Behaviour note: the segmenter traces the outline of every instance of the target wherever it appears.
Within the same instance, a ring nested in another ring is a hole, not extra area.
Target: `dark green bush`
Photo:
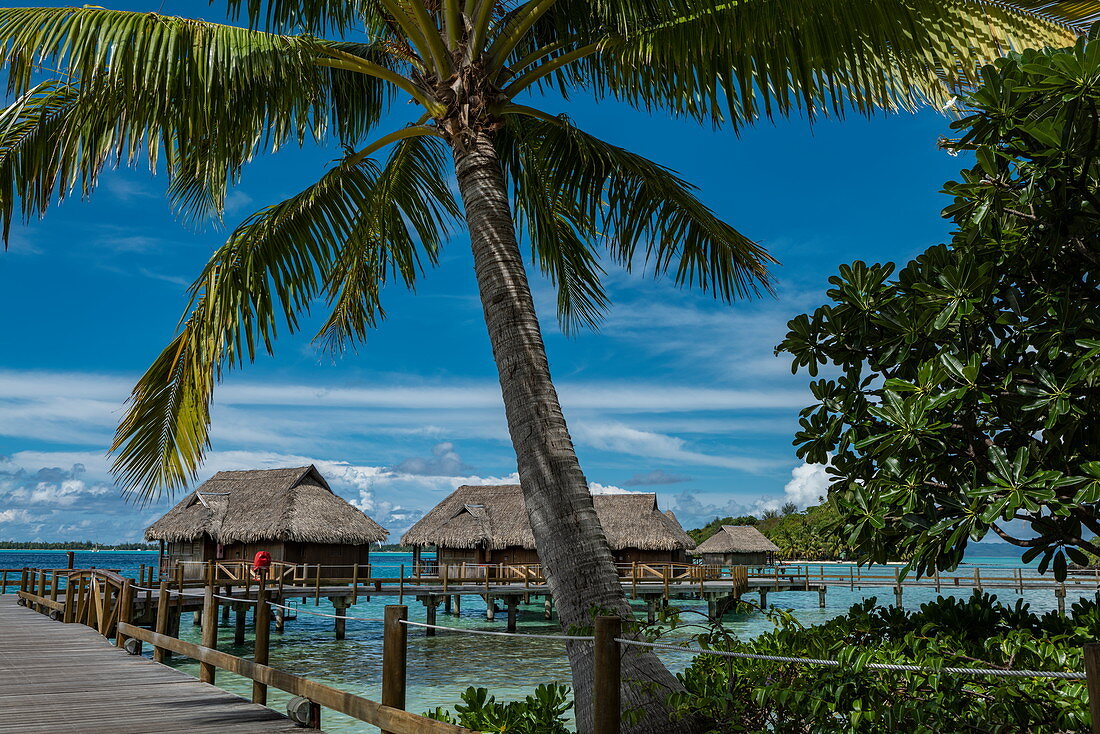
[[[1083,669],[1081,645],[1100,639],[1100,615],[1095,601],[1080,600],[1065,618],[1053,613],[1037,615],[1022,601],[1007,607],[992,596],[977,592],[967,600],[941,597],[913,611],[877,606],[874,598],[853,606],[848,613],[819,626],[804,627],[786,612],[770,612],[776,629],[750,641],[740,642],[718,627],[695,639],[708,648],[789,657],[842,660],[837,667],[772,662],[699,655],[681,676],[687,692],[672,695],[672,704],[681,714],[703,713],[713,722],[713,732],[928,732],[1026,732],[1038,734],[1088,731],[1087,697],[1084,681],[868,670],[867,663],[906,663],[934,668],[955,667],[1078,671]]]
[[[569,697],[572,690],[567,686],[550,683],[538,686],[533,694],[521,701],[499,702],[484,688],[469,687],[461,696],[463,703],[456,705],[454,713],[446,711],[440,707],[423,715],[431,718],[455,724],[481,732],[500,732],[506,734],[568,734],[569,730],[565,723],[565,715],[574,704]]]

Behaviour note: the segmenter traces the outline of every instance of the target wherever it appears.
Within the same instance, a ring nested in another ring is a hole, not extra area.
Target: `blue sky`
[[[937,138],[947,133],[948,120],[934,112],[832,122],[779,121],[733,134],[579,98],[567,102],[543,100],[545,108],[567,112],[581,128],[665,164],[699,187],[704,202],[776,256],[777,297],[724,305],[661,281],[609,268],[608,281],[615,305],[601,331],[567,338],[557,330],[549,284],[532,275],[554,373],[584,470],[596,490],[652,491],[690,527],[715,517],[793,501],[810,503],[824,487],[822,472],[798,462],[791,444],[799,409],[810,403],[805,375],[791,376],[787,359],[772,356],[789,319],[820,304],[837,265],[857,259],[903,261],[944,238],[949,229],[938,213],[947,201],[938,191],[965,163],[936,149]],[[17,226],[0,263],[0,539],[61,539],[132,540],[168,506],[168,497],[143,506],[122,500],[110,476],[105,452],[132,382],[171,338],[186,301],[185,288],[227,232],[214,226],[188,227],[174,220],[163,196],[165,179],[143,170],[108,171],[91,199],[71,198],[28,226]],[[473,276],[465,233],[453,237],[438,268],[428,272],[414,295],[393,288],[383,294],[388,320],[356,351],[334,359],[309,343],[321,309],[298,335],[283,335],[276,356],[231,374],[216,394],[212,448],[201,479],[220,469],[318,464],[336,490],[394,531],[394,537],[458,484],[509,480],[516,470]],[[338,151],[311,148],[258,157],[229,199],[228,224],[295,192],[317,178]],[[104,5],[221,20],[218,8],[170,1]]]

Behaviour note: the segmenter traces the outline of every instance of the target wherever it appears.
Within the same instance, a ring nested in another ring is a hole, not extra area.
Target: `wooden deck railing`
[[[218,601],[212,584],[206,585],[203,602],[203,644],[199,645],[168,635],[168,610],[173,603],[169,581],[160,581],[155,628],[151,630],[133,623],[136,594],[146,588],[115,572],[96,569],[67,570],[20,569],[18,603],[61,621],[89,626],[133,654],[140,654],[142,642],[154,647],[154,659],[161,663],[169,652],[183,655],[200,662],[200,680],[214,683],[214,669],[226,670],[254,681],[253,700],[266,704],[268,685],[299,697],[307,713],[303,717],[293,705],[289,710],[295,722],[320,727],[320,708],[324,707],[381,728],[384,734],[477,734],[470,730],[405,711],[406,669],[407,630],[400,620],[408,618],[406,609],[392,619],[387,611],[383,665],[383,702],[377,702],[267,665],[271,614],[265,582],[258,585],[256,598],[250,601],[257,606],[254,661],[216,650]],[[186,587],[180,575],[177,597]]]

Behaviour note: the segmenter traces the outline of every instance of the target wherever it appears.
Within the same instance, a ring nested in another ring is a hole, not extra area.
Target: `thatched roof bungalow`
[[[520,485],[466,486],[458,488],[409,529],[401,541],[417,550],[435,546],[439,563],[451,565],[470,564],[517,564],[538,563],[533,534]],[[685,562],[686,551],[695,545],[671,512],[663,513],[658,509],[656,495],[651,493],[593,495],[596,511],[617,562],[624,563]]]
[[[307,467],[219,472],[188,495],[145,531],[146,540],[161,542],[162,568],[169,569],[178,563],[228,559],[252,559],[257,551],[267,550],[276,562],[317,564],[327,567],[369,563],[369,545],[386,539],[388,532],[368,516],[333,492],[319,471],[312,465]],[[184,564],[189,576],[195,576],[200,566],[196,563]]]
[[[737,526],[723,525],[721,530],[697,546],[691,553],[697,557],[701,557],[704,563],[710,565],[772,565],[780,549],[754,526]]]

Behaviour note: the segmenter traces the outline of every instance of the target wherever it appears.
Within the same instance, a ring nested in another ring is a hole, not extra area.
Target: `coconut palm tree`
[[[273,349],[278,330],[296,331],[307,307],[324,300],[330,313],[317,337],[335,350],[361,338],[384,317],[379,294],[391,282],[410,287],[436,259],[451,225],[465,222],[527,508],[563,626],[587,626],[594,610],[630,615],[551,378],[517,232],[523,234],[531,264],[556,286],[558,318],[567,330],[596,324],[609,301],[601,280],[604,264],[638,268],[729,301],[767,289],[769,254],[702,204],[691,186],[661,165],[583,132],[557,109],[569,95],[584,94],[734,129],[774,115],[834,116],[943,103],[970,81],[977,65],[1013,47],[1071,43],[1096,10],[1095,2],[1026,0],[540,0],[227,0],[230,25],[96,7],[0,9],[0,53],[15,99],[0,119],[0,210],[6,235],[14,216],[32,217],[75,189],[89,195],[106,165],[146,163],[168,174],[168,196],[183,217],[219,216],[229,187],[254,155],[304,143],[336,144],[343,154],[325,175],[290,198],[258,211],[235,228],[195,282],[178,334],[137,383],[115,441],[116,471],[124,486],[147,495],[180,487],[193,478],[207,447],[212,392],[222,373]],[[625,697],[636,732],[674,731],[663,710],[663,692],[677,683],[653,655],[632,648],[624,661]],[[590,645],[569,646],[582,732],[590,722]],[[375,128],[395,110],[411,110],[408,125],[382,134]],[[460,207],[447,184],[457,177]]]

